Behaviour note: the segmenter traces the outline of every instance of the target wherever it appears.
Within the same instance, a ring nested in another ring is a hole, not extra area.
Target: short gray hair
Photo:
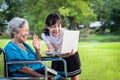
[[[18,17],[16,17],[12,19],[8,24],[8,30],[7,31],[8,33],[11,37],[12,39],[14,36],[13,31],[17,33],[19,32],[19,28],[22,28],[24,24],[28,24],[28,21],[25,19]]]

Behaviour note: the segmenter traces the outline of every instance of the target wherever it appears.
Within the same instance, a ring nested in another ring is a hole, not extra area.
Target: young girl
[[[67,29],[62,28],[62,21],[60,16],[56,13],[52,13],[48,15],[46,19],[46,30],[45,28],[42,34],[43,35],[41,35],[46,44],[48,48],[48,51],[51,52],[57,51],[60,52],[61,50],[61,49],[63,38],[64,31]],[[78,52],[73,52],[75,51],[71,50],[72,51],[67,53],[67,57],[63,57],[64,60],[65,58],[67,65],[67,76],[72,78],[70,79],[72,80],[79,80],[79,75],[77,74],[80,74],[82,70],[81,69],[81,65]],[[58,71],[63,71],[63,63],[59,61],[53,61],[52,64],[52,68]],[[57,55],[52,55],[55,56]]]

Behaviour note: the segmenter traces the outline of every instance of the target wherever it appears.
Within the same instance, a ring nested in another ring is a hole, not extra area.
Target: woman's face
[[[52,36],[56,37],[60,35],[61,33],[61,28],[62,30],[61,25],[61,23],[59,19],[55,24],[49,27],[46,28],[48,28],[52,35]]]
[[[20,42],[25,42],[27,38],[29,35],[29,28],[28,24],[24,24],[22,28],[19,28],[19,32],[18,33],[14,35],[14,38],[18,40]]]

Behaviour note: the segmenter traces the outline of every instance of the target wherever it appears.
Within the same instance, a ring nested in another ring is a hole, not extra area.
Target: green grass
[[[80,76],[81,78],[81,80],[118,80],[120,76],[120,61],[119,63],[120,59],[120,42],[105,42],[97,43],[81,42],[83,43],[79,43],[79,49],[82,65],[83,72],[82,73]]]
[[[119,42],[120,40],[120,36],[118,35],[114,35],[106,34],[102,35],[101,33],[101,35],[97,34],[81,34],[80,39],[80,41],[87,41],[96,42],[94,41],[99,42]]]
[[[78,49],[80,55],[82,66],[82,70],[83,70],[81,74],[79,75],[81,80],[119,80],[120,76],[120,56],[119,58],[120,54],[120,42],[79,42]],[[4,39],[0,39],[0,47],[2,47],[2,48],[6,45],[9,40]],[[2,60],[2,55],[0,55],[0,77],[4,76],[3,75],[2,71],[3,67]],[[46,50],[47,49],[45,45],[42,40],[42,52]],[[27,43],[28,43],[32,46],[31,40],[28,40]]]

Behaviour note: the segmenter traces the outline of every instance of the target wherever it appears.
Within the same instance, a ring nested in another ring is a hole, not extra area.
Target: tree
[[[92,11],[89,6],[90,2],[86,0],[87,1],[83,0],[85,1],[81,0],[74,0],[76,1],[71,0],[67,0],[65,4],[66,5],[64,5],[59,8],[59,12],[62,13],[60,14],[68,18],[71,24],[71,29],[77,29],[77,24],[84,23],[82,24],[88,25],[91,21],[95,20],[95,16],[96,17],[94,13]]]
[[[119,9],[120,5],[120,1],[118,0],[116,0],[114,3],[114,5],[111,11],[110,16],[112,22],[113,20],[114,24],[112,25],[110,25],[110,32],[114,34],[120,34],[120,7]]]
[[[119,10],[120,4],[120,0],[112,0],[114,1],[108,0],[92,0],[93,4],[91,8],[93,8],[94,11],[97,15],[97,20],[103,22],[104,23],[103,26],[100,27],[100,32],[105,33],[105,31],[107,28],[111,30],[109,31],[113,34],[118,34],[119,33],[120,35],[119,31],[120,33],[120,21],[119,23],[120,19],[119,21],[120,17],[119,19],[120,15],[119,17],[120,13],[120,8]],[[110,23],[114,23],[114,25],[112,24]]]
[[[6,28],[5,26],[6,22],[4,14],[6,11],[6,10],[8,7],[5,1],[3,0],[4,1],[0,1],[0,35],[4,34],[4,32]]]
[[[27,10],[23,11],[30,14],[28,15],[32,17],[29,17],[30,21],[30,23],[32,27],[31,29],[35,31],[33,32],[39,33],[39,35],[42,31],[45,25],[45,19],[48,14],[52,12],[56,12],[60,13],[63,19],[63,25],[66,26],[71,26],[68,24],[73,23],[70,25],[74,26],[70,28],[75,29],[78,27],[76,25],[80,24],[82,22],[84,24],[88,25],[90,22],[91,21],[95,19],[95,14],[93,14],[93,13],[90,9],[88,5],[90,2],[86,0],[86,2],[81,0],[80,1],[76,0],[77,1],[69,0],[49,0],[51,1],[47,0],[34,0],[36,1],[28,0],[23,1],[28,4],[24,4],[26,5],[26,8],[25,9]],[[30,6],[32,7],[29,7]]]
[[[30,31],[34,32],[40,35],[43,29],[44,29],[46,16],[50,13],[53,12],[58,12],[62,16],[63,22],[63,26],[64,26],[70,29],[78,29],[78,25],[82,23],[83,24],[86,26],[87,26],[92,22],[97,20],[105,23],[102,25],[104,26],[100,27],[100,30],[103,34],[107,28],[110,29],[110,32],[116,34],[120,34],[120,24],[119,19],[120,11],[119,6],[120,8],[120,0],[112,0],[114,1],[108,0],[6,0],[4,1],[0,1],[0,4],[4,2],[7,3],[8,7],[9,8],[1,13],[0,11],[0,22],[4,20],[8,20],[8,21],[12,18],[17,16],[25,18],[29,21],[30,29],[31,29]],[[110,23],[113,22],[115,23],[113,27],[113,25],[109,25],[109,26],[110,27],[105,27],[108,26],[108,23]]]
[[[31,30],[32,32],[37,34],[40,35],[43,29],[44,29],[46,16],[50,13],[52,12],[56,12],[60,13],[61,17],[62,15],[63,21],[63,25],[65,26],[69,26],[71,30],[72,29],[77,29],[77,26],[82,23],[86,25],[86,26],[89,25],[90,22],[95,20],[96,17],[91,8],[89,7],[92,3],[88,0],[49,0],[51,1],[47,0],[6,0],[6,1],[9,6],[8,10],[6,11],[4,15],[8,21],[12,18],[18,16],[25,18],[29,21],[30,28],[30,32]]]

